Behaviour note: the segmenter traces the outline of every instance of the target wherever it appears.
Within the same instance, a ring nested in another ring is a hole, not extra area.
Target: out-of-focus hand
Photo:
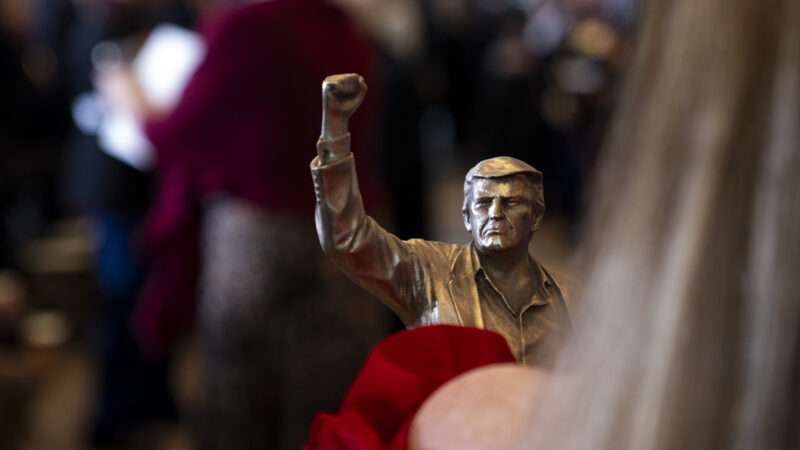
[[[133,114],[138,120],[143,120],[153,113],[152,109],[142,91],[129,65],[120,63],[105,67],[100,70],[96,71],[93,79],[95,88],[103,100],[107,108],[112,112],[127,113]]]
[[[436,449],[441,450],[512,450],[528,448],[525,443],[537,412],[538,398],[551,381],[552,377],[548,372],[515,364],[494,364],[469,371],[449,381],[433,393],[423,404],[415,416],[409,431],[408,450]]]

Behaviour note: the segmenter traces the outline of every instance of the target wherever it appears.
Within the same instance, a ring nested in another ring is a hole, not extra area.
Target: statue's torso
[[[481,268],[478,258],[471,246],[419,240],[406,241],[416,259],[411,302],[416,308],[416,325],[448,324],[489,329],[503,335],[519,361],[529,364],[551,364],[555,352],[571,329],[571,322],[562,290],[551,275],[542,268],[542,277],[545,281],[543,293],[532,299],[532,303],[518,311],[509,308],[499,292],[492,287]]]

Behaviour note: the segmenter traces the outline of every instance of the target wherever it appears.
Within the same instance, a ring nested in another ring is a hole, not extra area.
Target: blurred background
[[[147,123],[179,116],[193,85],[213,88],[214,77],[201,75],[213,59],[233,68],[220,71],[223,85],[229,86],[238,72],[281,69],[256,50],[228,48],[224,34],[237,29],[237,14],[259,2],[212,0],[0,0],[0,63],[2,67],[0,118],[0,409],[0,449],[85,449],[96,448],[175,449],[216,448],[202,438],[208,404],[206,373],[215,364],[195,330],[170,336],[168,351],[150,351],[133,326],[149,274],[160,262],[142,241],[143,229],[159,208],[193,211],[205,207],[217,196],[251,191],[221,188],[204,190],[198,204],[162,192],[176,176],[159,146],[176,127],[148,128]],[[461,211],[463,174],[480,159],[504,154],[523,159],[544,172],[547,210],[544,226],[534,240],[534,251],[548,267],[566,271],[583,220],[585,197],[635,37],[638,7],[636,0],[336,0],[324,7],[338,9],[369,49],[370,136],[356,143],[355,152],[370,155],[359,161],[360,178],[375,180],[371,212],[398,235],[465,243]],[[265,198],[312,190],[307,165],[314,153],[315,134],[297,137],[303,145],[264,149],[294,156],[259,158],[258,162],[295,161],[301,176],[266,188]],[[362,316],[360,310],[375,302],[364,298],[348,306],[356,313],[336,312],[373,323],[357,354],[337,355],[335,348],[327,358],[352,360],[339,378],[349,381],[371,345],[399,326],[381,311]],[[292,22],[297,16],[264,7],[256,14],[272,26],[264,38],[291,49],[304,29]],[[262,352],[282,354],[281,367],[300,379],[318,376],[302,362],[285,362],[292,339],[281,337],[265,343]],[[278,327],[288,335],[305,325],[303,308],[264,317],[258,327]],[[273,225],[295,215],[266,200],[255,202]],[[316,110],[298,119],[318,127],[318,81],[307,90]],[[203,250],[178,253],[184,266],[200,265]],[[286,414],[298,430],[309,427],[308,414]],[[313,212],[313,195],[293,201],[308,216]],[[330,387],[330,407],[335,407],[347,382]],[[322,1],[295,0],[293,8],[315,10]],[[264,134],[301,129],[283,124],[264,127]],[[215,127],[215,122],[198,112],[198,127]],[[234,164],[225,170],[225,179],[238,177]],[[171,318],[179,329],[192,318]],[[304,228],[310,241],[317,245],[312,228]],[[227,258],[214,258],[215,266],[229,264]],[[300,448],[288,437],[282,447]],[[196,313],[192,307],[179,310],[188,317]],[[220,158],[235,150],[219,148]],[[206,158],[188,152],[183,159]],[[290,142],[277,136],[268,142]],[[347,295],[329,290],[327,296]]]

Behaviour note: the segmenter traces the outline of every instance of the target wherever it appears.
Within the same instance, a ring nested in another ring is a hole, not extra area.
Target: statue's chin
[[[513,246],[511,242],[507,239],[501,236],[488,236],[490,237],[481,238],[479,242],[476,243],[476,248],[481,252],[495,252],[504,251],[509,249]]]

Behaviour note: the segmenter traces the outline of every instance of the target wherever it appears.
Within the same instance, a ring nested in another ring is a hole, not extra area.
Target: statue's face
[[[534,194],[523,176],[511,176],[504,178],[475,178],[472,187],[472,197],[465,219],[465,225],[468,231],[472,233],[474,243],[478,252],[489,252],[506,250],[520,246],[527,247],[533,233],[536,218],[534,214]]]

